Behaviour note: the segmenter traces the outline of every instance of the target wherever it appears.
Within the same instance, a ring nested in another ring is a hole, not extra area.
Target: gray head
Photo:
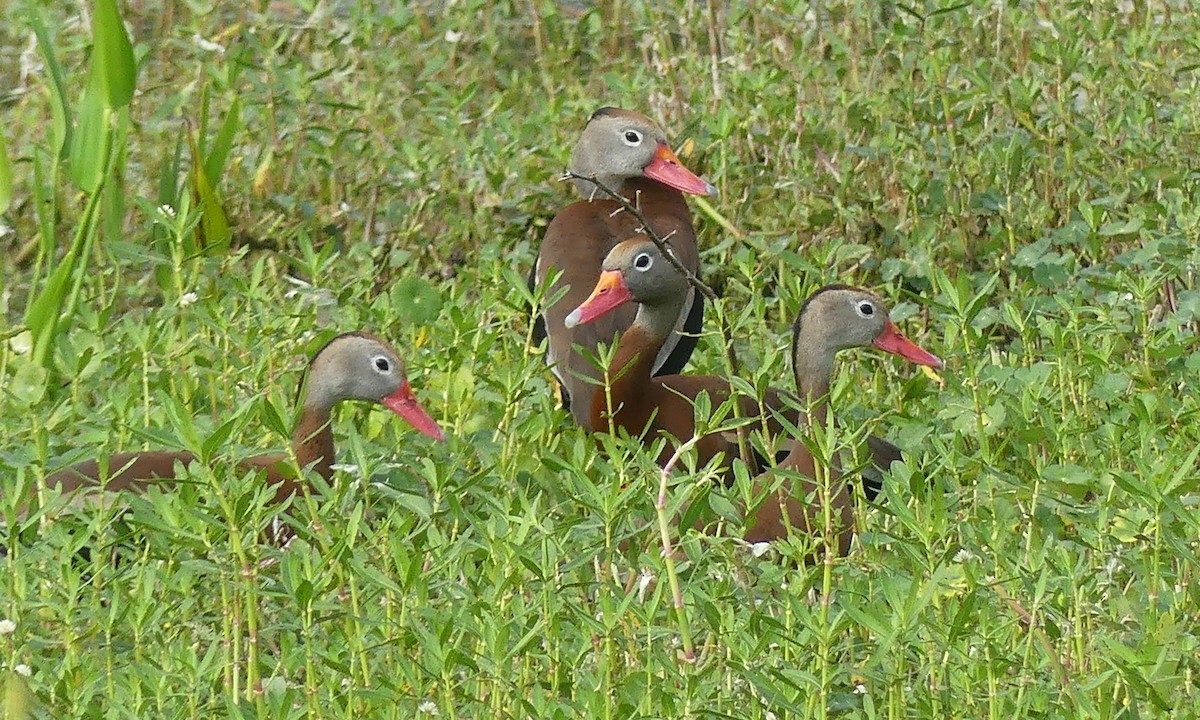
[[[683,167],[669,146],[664,132],[653,120],[637,112],[604,106],[592,115],[574,149],[569,166],[570,171],[578,175],[593,177],[613,191],[621,192],[626,181],[633,178],[646,177],[683,192],[706,195],[716,194],[715,188]],[[584,196],[592,199],[593,195],[599,193],[590,182],[576,180],[576,185]]]
[[[862,288],[847,285],[833,284],[818,289],[804,303],[794,326],[792,351],[793,364],[799,374],[801,367],[809,367],[814,360],[822,364],[831,363],[833,355],[841,350],[872,345],[918,364],[941,367],[941,360],[925,351],[903,336],[891,320],[886,305],[877,295]]]
[[[345,400],[378,401],[393,394],[407,381],[404,363],[392,348],[379,338],[363,332],[351,332],[334,337],[314,355],[308,366],[306,405],[330,407]]]
[[[648,320],[662,318],[668,323],[667,331],[673,324],[686,298],[687,280],[662,254],[654,243],[642,235],[636,235],[616,245],[603,261],[601,275],[590,297],[566,317],[566,326],[571,327],[594,320],[630,301],[638,303],[643,307],[637,316]]]
[[[383,340],[364,332],[350,332],[335,337],[315,354],[309,364],[303,406],[307,409],[326,412],[339,402],[350,400],[376,402],[394,411],[423,433],[439,439],[445,438],[437,425],[418,404],[407,379],[405,365],[394,350]]]
[[[612,249],[603,261],[602,270],[619,272],[634,301],[641,304],[654,305],[676,302],[684,298],[687,287],[687,280],[663,255],[653,242],[642,236],[635,236],[621,242]]]

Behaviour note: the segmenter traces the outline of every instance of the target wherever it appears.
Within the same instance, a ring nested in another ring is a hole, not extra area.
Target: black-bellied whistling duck
[[[793,370],[800,395],[807,405],[810,424],[825,425],[828,411],[828,399],[836,354],[841,350],[872,345],[918,364],[940,369],[942,361],[903,336],[891,320],[887,308],[879,297],[861,288],[836,284],[823,287],[811,295],[803,305],[794,326],[792,349]],[[820,492],[815,458],[798,437],[792,443],[790,452],[780,465],[754,479],[755,495],[766,495],[762,503],[747,520],[746,540],[750,542],[769,541],[785,537],[790,529],[809,534],[825,528],[825,509]],[[837,467],[828,467],[830,512],[839,555],[847,552],[854,533],[854,520],[851,495],[846,483],[840,481]],[[776,478],[778,468],[800,476]],[[778,478],[779,488],[767,494]]]
[[[309,362],[306,380],[300,396],[301,416],[291,441],[295,458],[301,468],[310,468],[328,481],[333,475],[334,444],[330,410],[339,403],[350,399],[376,402],[392,410],[424,434],[439,440],[445,439],[442,430],[417,402],[405,373],[405,366],[394,350],[382,340],[366,333],[352,332],[335,337],[316,353]],[[107,455],[104,471],[97,460],[88,460],[46,477],[46,487],[58,487],[65,494],[100,483],[104,476],[104,490],[138,492],[159,481],[175,479],[177,464],[188,465],[197,459],[192,453],[180,451],[149,451]],[[268,485],[276,489],[275,501],[280,502],[309,487],[302,477],[296,477],[290,456],[284,453],[255,456],[238,462],[238,467],[243,470],[262,468]]]
[[[629,303],[637,305],[634,322],[621,336],[608,372],[609,392],[600,387],[591,401],[589,423],[595,432],[605,432],[609,426],[611,396],[611,421],[614,426],[651,444],[663,432],[681,443],[695,435],[694,400],[706,390],[714,408],[728,399],[731,389],[728,380],[716,376],[678,375],[650,376],[656,356],[672,330],[686,296],[687,281],[663,256],[655,244],[643,236],[635,236],[618,244],[607,256],[592,294],[564,319],[568,328],[590,323]],[[738,454],[737,442],[727,433],[716,433],[703,437],[696,445],[697,463],[702,466],[723,451],[729,461]],[[772,390],[763,401],[767,408],[778,410],[794,424],[799,420],[799,411],[787,408],[781,395]],[[759,403],[748,397],[740,398],[742,416],[755,418],[763,414]],[[778,435],[783,427],[773,413],[767,411],[765,420],[769,434]],[[662,465],[674,450],[667,446],[658,460]]]
[[[559,280],[545,295],[552,298],[563,286],[569,290],[535,322],[535,341],[548,336],[548,360],[563,390],[563,398],[577,424],[590,429],[591,403],[601,373],[590,358],[600,343],[610,343],[616,333],[629,327],[635,317],[632,308],[622,309],[585,328],[564,326],[565,315],[585,299],[599,277],[601,263],[618,242],[640,231],[640,222],[591,182],[575,180],[585,199],[571,204],[558,213],[547,228],[530,280],[531,288],[544,285],[553,273],[560,272]],[[574,174],[593,178],[639,207],[655,233],[668,239],[682,265],[698,275],[699,259],[691,216],[683,194],[713,195],[716,188],[683,167],[668,145],[663,131],[651,119],[632,111],[606,107],[593,113],[574,149],[569,168]],[[678,374],[694,349],[703,318],[703,298],[688,289],[650,369],[653,374]]]

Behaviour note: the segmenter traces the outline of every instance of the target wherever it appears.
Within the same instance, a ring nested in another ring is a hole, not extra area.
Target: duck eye
[[[647,253],[642,253],[635,257],[634,266],[638,271],[647,271],[653,264],[653,258]]]
[[[391,365],[387,358],[383,357],[377,357],[374,361],[374,365],[377,370],[384,373],[388,373],[391,369]]]
[[[872,302],[867,301],[863,301],[857,304],[856,309],[861,316],[865,318],[871,318],[875,313],[875,308]]]
[[[634,130],[626,130],[623,134],[623,139],[626,144],[630,146],[637,146],[641,144],[642,140],[642,134]]]

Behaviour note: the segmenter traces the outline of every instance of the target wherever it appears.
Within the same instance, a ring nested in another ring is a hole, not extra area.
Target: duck
[[[585,299],[599,277],[602,261],[619,241],[643,230],[639,219],[586,178],[593,178],[639,207],[653,233],[667,240],[684,267],[699,276],[699,254],[691,214],[684,195],[716,195],[716,187],[685,168],[672,150],[661,127],[640,112],[604,106],[591,115],[573,151],[568,169],[584,199],[564,207],[548,225],[528,281],[531,292],[544,287],[546,299],[560,297],[534,320],[533,342],[548,340],[546,358],[561,389],[562,402],[578,425],[590,430],[591,404],[602,373],[594,361],[600,345],[608,343],[634,321],[633,308],[618,310],[588,327],[568,327],[564,323],[565,316]],[[679,374],[695,349],[703,323],[704,297],[688,288],[670,329],[650,368],[653,374]]]
[[[588,423],[594,433],[621,430],[650,446],[662,434],[670,438],[657,460],[664,465],[672,453],[671,442],[685,442],[695,435],[694,403],[706,391],[714,408],[728,400],[732,387],[727,379],[715,376],[685,374],[653,375],[657,356],[673,330],[688,288],[687,279],[665,258],[655,243],[646,236],[634,235],[617,244],[606,257],[592,293],[563,319],[568,328],[593,323],[622,307],[635,307],[635,318],[621,335],[602,382],[608,385],[595,393],[590,404]],[[747,395],[739,398],[741,416],[761,419],[769,436],[779,435],[784,429],[779,416],[794,424],[799,421],[799,411],[786,403],[782,394],[770,388],[761,403]],[[724,451],[728,460],[738,455],[737,441],[730,433],[712,433],[697,440],[695,451],[698,466],[703,466]]]
[[[329,341],[311,357],[299,395],[300,417],[292,437],[291,452],[256,455],[239,461],[236,467],[241,471],[264,470],[264,481],[275,490],[274,501],[281,502],[310,488],[303,473],[296,475],[295,466],[308,469],[328,481],[332,480],[335,452],[331,416],[332,408],[341,402],[358,400],[377,403],[394,412],[423,434],[439,441],[445,441],[445,434],[419,403],[407,378],[405,365],[395,350],[383,340],[369,333],[360,331],[340,334]],[[177,479],[177,469],[197,461],[196,455],[186,451],[157,450],[119,453],[84,461],[46,476],[45,485],[67,495],[95,487],[111,492],[142,492],[149,486]]]
[[[607,371],[608,389],[593,396],[589,421],[595,432],[622,430],[650,446],[661,434],[670,438],[657,460],[663,466],[673,452],[670,442],[685,442],[695,435],[694,403],[706,391],[714,408],[727,400],[732,392],[728,379],[714,376],[677,374],[652,377],[653,360],[673,327],[688,281],[663,255],[655,242],[643,236],[633,236],[619,243],[604,260],[600,276],[590,296],[563,319],[569,327],[591,323],[622,306],[636,305],[636,316],[630,327],[621,335]],[[756,418],[769,437],[781,436],[787,424],[793,428],[804,422],[798,403],[776,388],[768,388],[761,402],[745,396],[738,398],[742,417]],[[873,436],[867,439],[873,467],[863,474],[863,490],[871,500],[878,491],[882,472],[902,456],[899,448],[884,439]],[[732,433],[710,433],[695,442],[696,465],[703,466],[723,452],[727,462],[739,453],[736,438]],[[925,358],[912,349],[917,347],[902,336],[893,324],[888,326],[888,339],[875,347],[907,357]],[[759,473],[770,466],[771,461],[757,456],[752,472]],[[726,482],[733,482],[730,467],[724,470]]]
[[[807,426],[826,426],[829,411],[828,403],[836,356],[842,350],[873,346],[919,365],[942,369],[943,361],[905,337],[896,327],[882,298],[863,288],[843,284],[829,284],[812,293],[803,304],[794,325],[791,352],[795,382],[803,405],[807,407]],[[842,557],[848,553],[855,531],[852,492],[836,466],[828,467],[830,491],[828,499],[833,536],[821,537],[825,528],[826,506],[821,502],[817,461],[801,437],[795,437],[783,462],[753,479],[751,496],[763,500],[748,513],[744,538],[748,543],[773,542],[796,532],[815,537],[810,560],[828,551]]]

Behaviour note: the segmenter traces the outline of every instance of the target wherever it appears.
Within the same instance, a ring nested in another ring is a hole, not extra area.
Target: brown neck
[[[827,417],[828,397],[832,381],[833,357],[817,353],[805,352],[803,348],[798,348],[794,361],[796,381],[801,397],[807,405],[808,424],[824,423]]]
[[[835,353],[828,350],[813,334],[818,328],[798,324],[793,342],[793,366],[796,385],[806,408],[806,422],[809,427],[826,424],[828,415],[828,397],[831,386]],[[798,467],[808,455],[808,450],[800,440],[793,441],[791,452],[783,464],[790,467]]]
[[[628,178],[617,191],[635,205],[640,205],[644,210],[648,205],[667,206],[676,206],[688,214],[688,207],[682,192],[651,179],[643,177]]]
[[[301,417],[293,436],[292,445],[298,463],[301,468],[310,467],[327,481],[332,478],[332,466],[335,452],[330,410],[309,406],[303,408]]]
[[[631,432],[639,432],[645,423],[632,417],[633,406],[646,397],[655,359],[665,340],[665,336],[658,337],[636,322],[622,334],[609,368],[609,380],[615,420]],[[592,427],[596,430],[607,429],[608,399],[603,387],[598,387],[593,397],[592,410]]]

